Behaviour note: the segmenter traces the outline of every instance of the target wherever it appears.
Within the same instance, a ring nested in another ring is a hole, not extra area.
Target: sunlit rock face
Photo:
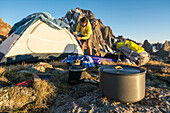
[[[2,43],[8,36],[9,30],[10,32],[11,26],[7,23],[3,22],[3,21],[0,17],[0,43]]]
[[[70,31],[72,32],[76,30],[76,27],[81,18],[85,16],[88,18],[92,26],[93,35],[92,40],[93,54],[100,55],[102,51],[103,52],[112,52],[113,46],[115,39],[115,37],[113,33],[112,32],[111,28],[109,26],[105,26],[100,19],[96,19],[93,13],[89,10],[82,9],[78,8],[74,9],[72,9],[68,11],[64,17],[62,18],[62,22],[63,21],[68,24],[70,25],[72,30]]]

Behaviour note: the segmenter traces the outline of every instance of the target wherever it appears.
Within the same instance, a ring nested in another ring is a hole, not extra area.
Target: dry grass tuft
[[[19,109],[24,106],[24,105],[34,101],[36,97],[35,96],[35,90],[31,89],[33,88],[21,87],[8,87],[5,89],[6,88],[2,88],[0,91],[0,105],[1,109],[0,112],[4,112],[5,110],[5,112]]]
[[[113,62],[102,60],[102,65],[125,65],[136,66],[138,66],[134,64],[130,64],[125,62]]]
[[[18,64],[14,65],[4,66],[4,67],[6,71],[6,72],[13,71],[26,69],[33,64],[29,64],[23,63],[22,64]]]
[[[51,83],[47,82],[49,81],[43,80],[38,80],[40,81],[36,81],[33,85],[34,88],[36,92],[36,100],[34,109],[43,109],[48,108],[48,104],[49,106],[54,100],[54,99],[56,96],[57,95],[56,92],[57,91],[55,86]]]
[[[136,64],[132,64],[124,62],[118,62],[117,65],[125,65],[134,66],[138,66]]]
[[[56,88],[53,84],[48,82],[49,81],[42,80],[44,81],[40,80],[33,84],[33,88],[29,87],[18,87],[14,86],[5,88],[1,88],[0,91],[0,112],[15,111],[30,112],[28,111],[38,112],[42,111],[46,109],[52,104],[56,97]]]
[[[0,76],[0,87],[8,85],[12,85],[12,83],[4,76]]]
[[[55,67],[59,66],[63,66],[67,64],[63,63],[61,62],[63,61],[52,61],[48,63]]]
[[[118,63],[112,62],[110,62],[103,60],[101,61],[102,65],[116,65]]]
[[[11,72],[7,72],[5,75],[5,76],[8,80],[14,84],[22,82],[27,80],[31,80],[32,78],[32,74],[29,75],[24,73],[20,73],[13,71],[9,71]]]
[[[161,62],[159,61],[155,61],[151,60],[146,64],[150,65],[154,65],[165,66],[170,66],[170,64]]]
[[[14,86],[14,84],[22,82],[26,80],[32,80],[32,74],[18,72],[21,70],[28,70],[28,67],[32,66],[29,64],[22,63],[24,64],[11,65],[0,67],[0,74],[4,73],[6,73],[2,75],[4,76],[0,76],[1,85],[0,88],[0,112],[40,112],[48,108],[53,102],[54,101],[57,94],[57,91],[55,86],[51,83],[49,81],[41,80],[34,82],[32,87],[26,87],[10,86],[13,84]]]
[[[5,72],[5,68],[4,67],[0,67],[0,75],[3,76],[1,75]]]

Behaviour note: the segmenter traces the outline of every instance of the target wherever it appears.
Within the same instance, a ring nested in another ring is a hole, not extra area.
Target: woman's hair
[[[86,22],[86,24],[88,20],[87,17],[83,17],[79,20],[84,23]]]

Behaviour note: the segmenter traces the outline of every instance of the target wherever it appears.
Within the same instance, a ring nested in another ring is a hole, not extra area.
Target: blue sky
[[[8,23],[12,26],[23,18],[29,15],[30,14],[40,12],[48,12],[54,17],[59,18],[64,17],[67,12],[71,9],[76,9],[74,8],[79,7],[82,9],[91,10],[94,14],[96,18],[97,19],[101,19],[104,25],[106,26],[110,26],[115,36],[122,35],[126,38],[129,38],[134,40],[138,42],[142,42],[147,39],[148,41],[152,43],[157,42],[165,42],[165,39],[166,40],[170,41],[170,0],[0,0],[0,16],[3,20],[4,22]]]

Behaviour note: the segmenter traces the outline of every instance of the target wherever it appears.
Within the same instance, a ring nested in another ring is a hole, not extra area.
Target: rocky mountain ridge
[[[3,22],[2,18],[0,18],[0,43],[2,43],[8,36],[9,30],[10,32],[11,26],[7,23]]]
[[[101,57],[103,53],[112,53],[115,48],[115,43],[117,40],[118,39],[125,38],[122,36],[117,36],[117,37],[113,34],[112,30],[109,26],[105,26],[100,19],[96,19],[94,14],[89,10],[81,9],[78,7],[79,8],[69,10],[65,15],[65,16],[60,19],[71,26],[71,32],[75,31],[76,29],[76,27],[80,19],[84,16],[85,16],[89,19],[92,26],[93,35],[92,39],[92,43],[93,53],[95,55],[101,55]],[[169,60],[170,58],[170,41],[167,41],[163,44],[160,43],[150,44],[147,39],[143,42],[143,46],[147,52],[148,52],[152,55],[155,55],[159,57],[164,60]],[[8,23],[3,22],[1,18],[0,19],[0,43],[2,43],[8,36],[8,32],[10,31],[11,27]],[[84,52],[88,55],[87,51]]]
[[[104,25],[100,19],[96,19],[93,13],[89,10],[80,9],[79,6],[78,8],[69,10],[66,14],[65,17],[62,18],[62,22],[63,21],[71,26],[72,32],[76,30],[76,27],[78,23],[83,16],[86,16],[89,20],[92,26],[93,35],[92,40],[92,42],[93,54],[100,55],[102,50],[102,52],[112,52],[113,46],[113,42],[115,42],[115,37],[110,27],[108,26],[104,26]]]
[[[160,58],[158,59],[164,60],[168,60],[166,61],[170,62],[170,42],[169,44],[170,41],[165,41],[165,43],[164,44],[160,43],[157,43],[151,44],[147,41],[149,40],[145,40],[143,46],[147,52],[148,52],[152,55],[158,56]]]
[[[61,20],[70,25],[72,30],[70,31],[72,32],[76,30],[76,27],[78,23],[83,16],[85,16],[89,19],[92,26],[93,35],[92,42],[93,54],[100,55],[104,52],[108,52],[112,53],[115,48],[114,49],[114,45],[118,38],[119,40],[127,39],[122,36],[118,36],[116,37],[113,33],[110,27],[109,26],[105,26],[100,19],[96,19],[93,13],[89,10],[80,9],[79,6],[78,8],[69,10],[66,14]],[[170,55],[170,40],[169,42],[167,41],[163,44],[159,43],[153,44],[151,44],[147,41],[149,40],[145,40],[143,44],[143,46],[147,52],[148,52],[152,55],[156,55],[162,59],[169,59]]]

